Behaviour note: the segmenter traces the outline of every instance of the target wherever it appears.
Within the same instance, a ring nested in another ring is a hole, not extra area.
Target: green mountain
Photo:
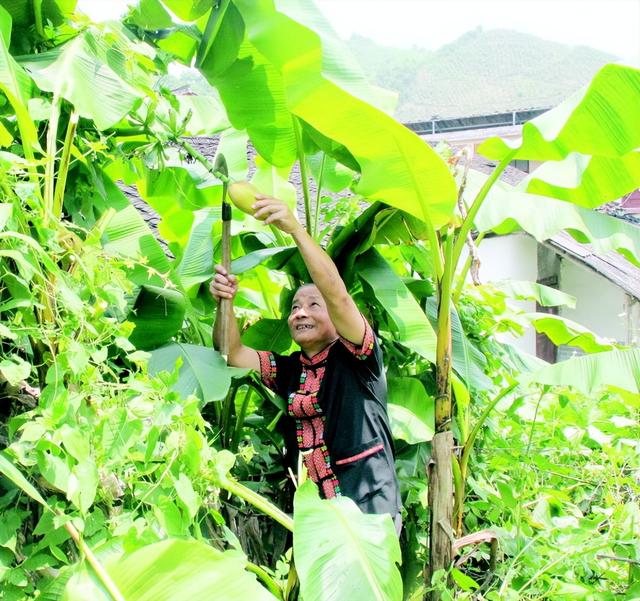
[[[404,122],[494,114],[507,111],[553,107],[590,80],[597,70],[605,64],[618,60],[615,56],[584,46],[570,46],[541,39],[535,36],[508,30],[484,30],[479,28],[434,51],[428,51],[420,48],[400,49],[383,46],[362,36],[353,36],[347,43],[372,83],[400,93],[395,118]]]

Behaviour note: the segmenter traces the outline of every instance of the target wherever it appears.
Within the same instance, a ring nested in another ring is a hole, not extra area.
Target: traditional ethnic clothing
[[[366,319],[363,345],[358,346],[343,338],[339,338],[310,359],[299,351],[287,356],[259,350],[262,381],[272,390],[288,401],[285,432],[288,453],[294,458],[300,450],[311,479],[317,483],[324,498],[331,498],[341,494],[353,499],[363,512],[399,514],[401,504],[393,457],[392,440],[386,408],[387,389],[380,346]]]

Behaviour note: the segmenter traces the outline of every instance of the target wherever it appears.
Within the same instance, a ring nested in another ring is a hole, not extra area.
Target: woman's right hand
[[[216,300],[229,299],[233,299],[238,291],[238,282],[236,276],[227,272],[221,265],[217,264],[215,268],[216,273],[209,286],[209,291]]]

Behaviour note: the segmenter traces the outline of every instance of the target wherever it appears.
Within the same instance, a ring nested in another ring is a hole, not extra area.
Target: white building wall
[[[640,338],[640,303],[629,299],[623,290],[592,270],[569,259],[561,259],[558,288],[576,298],[576,308],[559,307],[559,314],[584,326],[599,336],[625,344],[637,343]],[[537,278],[537,243],[532,237],[521,233],[484,239],[478,249],[481,262],[479,277],[482,284],[502,280],[525,280],[535,282]],[[535,355],[536,351],[536,334],[534,328],[528,328],[523,337],[501,336],[500,340],[512,344],[519,349]],[[511,305],[526,312],[536,312],[536,306],[534,301],[513,301]],[[558,360],[568,358],[575,350],[560,348]],[[467,280],[470,285],[472,280],[467,275]]]
[[[599,336],[623,343],[627,343],[627,297],[623,290],[595,272],[570,260],[564,259],[560,265],[560,286],[561,290],[576,297],[577,301],[575,310],[565,307],[560,308],[560,315],[576,322],[586,327]]]
[[[482,241],[478,248],[481,263],[479,273],[480,280],[482,284],[504,280],[523,280],[535,282],[537,278],[537,242],[528,235],[520,234],[509,235],[487,238]],[[508,335],[500,335],[499,339],[504,342],[512,344],[517,348],[531,354],[535,355],[536,346],[535,329],[529,328],[522,337],[515,337]],[[535,312],[536,306],[534,301],[512,301],[511,305],[526,312]],[[461,265],[466,259],[465,255],[461,261]],[[466,280],[471,283],[470,276]]]

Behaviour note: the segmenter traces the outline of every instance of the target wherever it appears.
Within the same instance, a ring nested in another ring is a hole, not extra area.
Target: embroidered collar
[[[300,355],[300,360],[303,365],[316,367],[320,364],[326,361],[330,350],[335,343],[339,340],[337,339],[327,345],[323,350],[318,353],[316,353],[313,357],[309,358],[304,354],[303,350]]]

